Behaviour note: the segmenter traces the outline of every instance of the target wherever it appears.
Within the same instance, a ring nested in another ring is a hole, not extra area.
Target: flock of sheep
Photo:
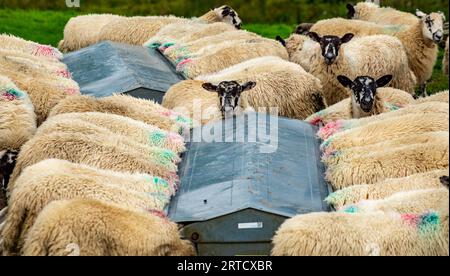
[[[187,79],[171,87],[160,105],[150,101],[119,95],[99,99],[81,95],[66,66],[60,62],[62,55],[57,49],[7,35],[0,35],[0,170],[8,197],[8,206],[0,212],[1,251],[7,255],[194,255],[193,245],[181,239],[177,226],[166,218],[163,210],[177,190],[177,165],[185,148],[184,135],[194,126],[252,111],[266,112],[275,106],[280,116],[301,120],[319,126],[318,136],[322,141],[323,161],[327,168],[326,177],[335,191],[326,200],[338,212],[301,215],[285,221],[273,239],[273,255],[448,255],[448,229],[449,119],[449,94],[446,90],[428,97],[425,86],[437,61],[438,45],[444,38],[444,15],[439,12],[428,14],[418,11],[416,15],[363,2],[356,5],[347,5],[350,19],[336,18],[300,25],[289,38],[268,39],[241,29],[242,21],[232,8],[225,6],[210,11],[201,17],[189,19],[170,16],[126,17],[115,15],[89,15],[74,17],[67,23],[59,49],[66,53],[106,40],[159,49]],[[448,38],[443,72],[448,75]],[[419,99],[414,97],[417,86],[424,93]]]

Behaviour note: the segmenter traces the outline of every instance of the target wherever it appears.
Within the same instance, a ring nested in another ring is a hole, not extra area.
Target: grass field
[[[70,18],[76,15],[75,10],[59,11],[45,11],[23,10],[10,10],[0,9],[0,33],[8,33],[30,40],[45,44],[49,44],[55,46],[62,39],[64,26]],[[288,37],[294,27],[293,25],[281,24],[249,24],[244,26],[248,30],[269,38],[275,38],[276,35],[280,35],[283,37]],[[447,77],[442,74],[442,63],[443,51],[441,51],[435,69],[432,79],[428,86],[428,90],[432,93],[448,89],[449,85],[449,81]]]

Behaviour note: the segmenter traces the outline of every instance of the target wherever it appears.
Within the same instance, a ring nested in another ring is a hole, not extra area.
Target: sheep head
[[[221,17],[223,22],[228,23],[233,26],[237,29],[241,29],[242,27],[242,21],[239,16],[238,13],[229,6],[222,6],[222,7],[215,9],[216,13]]]
[[[352,90],[352,103],[358,105],[358,107],[366,113],[368,113],[372,111],[375,105],[376,94],[377,92],[377,88],[386,86],[392,79],[393,75],[386,75],[376,80],[372,77],[364,76],[357,77],[354,81],[351,80],[345,76],[338,76],[337,79],[343,86],[348,88]]]
[[[444,36],[444,29],[445,15],[441,12],[434,12],[430,14],[426,14],[418,9],[415,14],[421,19],[422,23],[422,32],[425,38],[432,41],[436,43],[440,43]]]
[[[234,113],[234,111],[240,104],[240,99],[242,92],[247,91],[252,89],[256,86],[256,82],[248,82],[242,85],[235,81],[224,81],[216,85],[209,83],[204,83],[202,86],[205,90],[216,93],[218,94],[220,101],[221,110],[223,118],[227,118],[230,113]]]
[[[311,39],[319,43],[321,47],[322,51],[322,56],[324,57],[326,65],[332,65],[336,60],[339,54],[339,51],[342,44],[347,43],[352,40],[355,34],[349,33],[345,34],[342,38],[335,36],[328,35],[321,37],[317,33],[313,32],[309,32],[308,35]]]
[[[2,188],[6,191],[7,187],[9,183],[9,179],[14,169],[17,159],[18,152],[14,150],[2,150],[4,151],[0,151],[0,174],[2,174],[3,178]]]

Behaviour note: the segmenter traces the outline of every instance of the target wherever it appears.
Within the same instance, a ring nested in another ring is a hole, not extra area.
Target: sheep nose
[[[436,42],[440,42],[442,40],[443,34],[441,31],[436,31],[438,32],[434,33],[433,38],[434,41]]]

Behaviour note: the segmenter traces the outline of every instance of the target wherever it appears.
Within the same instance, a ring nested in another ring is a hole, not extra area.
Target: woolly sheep
[[[359,157],[366,155],[369,153],[380,151],[380,149],[391,148],[413,144],[431,144],[439,142],[448,141],[449,137],[448,131],[439,131],[435,132],[427,132],[416,134],[406,135],[403,137],[395,139],[383,141],[378,143],[364,146],[356,147],[349,148],[334,152],[328,154],[323,156],[323,162],[328,166],[338,165],[341,161],[342,162],[350,161],[352,158]]]
[[[52,60],[57,59],[62,59],[63,57],[62,53],[57,49],[51,46],[47,45],[42,45],[35,42],[25,40],[21,38],[6,34],[0,34],[0,44],[2,49],[15,50],[19,51],[39,57],[43,59],[48,59]]]
[[[447,38],[446,43],[444,55],[443,62],[443,71],[445,75],[449,76],[449,38]]]
[[[97,98],[86,96],[77,96],[68,98],[62,101],[56,106],[52,110],[49,116],[50,117],[60,114],[70,113],[91,112],[99,112],[115,114],[131,118],[157,127],[163,130],[177,132],[181,134],[188,132],[191,127],[192,122],[188,119],[149,100],[139,99],[130,96],[122,95],[115,95],[103,98]]]
[[[175,63],[179,60],[188,58],[200,55],[204,53],[207,49],[216,45],[221,45],[225,43],[234,43],[239,41],[253,39],[260,37],[256,34],[242,30],[234,30],[215,35],[209,35],[199,39],[191,42],[181,43],[176,44],[165,49],[164,54],[170,60]]]
[[[19,150],[21,146],[35,134],[36,130],[36,116],[34,112],[34,108],[26,92],[21,90],[7,77],[0,75],[0,106],[1,104],[0,113],[0,152],[7,150]]]
[[[364,200],[374,200],[386,198],[399,192],[426,189],[441,188],[442,185],[439,179],[441,176],[449,174],[449,168],[442,170],[436,170],[418,174],[414,174],[410,176],[401,178],[389,178],[374,184],[364,184],[352,186],[335,192],[329,195],[324,201],[333,206],[337,209],[341,209],[343,206],[357,203]]]
[[[3,254],[10,255],[19,253],[28,232],[38,215],[47,204],[56,200],[79,198],[95,199],[127,207],[145,210],[162,212],[164,207],[168,204],[173,191],[165,180],[148,175],[134,175],[101,170],[60,160],[46,160],[26,168],[17,180],[9,201],[8,211],[2,233],[3,243]]]
[[[332,187],[336,190],[362,183],[371,184],[381,181],[387,178],[404,177],[414,174],[427,172],[428,171],[448,168],[449,164],[449,152],[448,133],[442,137],[437,138],[430,144],[424,143],[401,145],[377,151],[369,151],[362,155],[357,155],[347,160],[339,162],[336,166],[328,166],[326,174],[326,179],[331,183]]]
[[[161,149],[159,157],[156,148],[150,155],[146,153],[145,149],[139,147],[137,143],[132,147],[124,145],[126,138],[115,135],[106,134],[88,135],[69,133],[54,132],[47,134],[42,134],[34,137],[23,145],[18,157],[16,166],[11,177],[11,182],[8,188],[10,192],[14,190],[14,181],[26,167],[37,163],[40,161],[53,158],[66,160],[71,162],[84,164],[97,167],[100,169],[108,169],[122,172],[139,173],[148,173],[172,181],[177,180],[175,163],[179,161],[178,155],[170,151]],[[168,159],[174,162],[167,162]]]
[[[234,65],[256,58],[264,56],[277,56],[287,60],[288,58],[287,52],[285,48],[274,40],[262,38],[258,39],[254,39],[230,45],[226,45],[222,48],[219,44],[217,48],[213,47],[206,53],[198,57],[191,58],[184,60],[177,65],[177,71],[184,73],[189,78],[194,78],[206,74],[214,73]]]
[[[428,102],[438,102],[449,103],[449,91],[447,90],[445,91],[439,92],[427,97],[422,97],[416,100],[417,105],[418,104]]]
[[[393,75],[393,79],[389,86],[395,88],[414,94],[416,83],[416,79],[412,71],[408,66],[408,58],[401,42],[396,38],[384,35],[369,36],[352,39],[353,35],[349,33],[340,38],[335,36],[326,36],[322,37],[315,33],[311,32],[310,35],[312,39],[320,44],[320,47],[316,47],[314,57],[310,58],[311,62],[309,72],[321,80],[324,90],[326,100],[330,105],[338,102],[350,96],[348,92],[339,82],[337,78],[340,74],[354,80],[357,76],[370,76],[376,80],[386,75]]]
[[[125,255],[134,256],[138,255],[177,256],[191,256],[196,254],[190,242],[181,240],[177,225],[170,222],[166,219],[137,210],[122,207],[93,200],[83,199],[76,199],[68,201],[55,201],[46,206],[38,217],[29,234],[24,246],[23,255],[28,256],[34,255],[47,256],[57,255],[110,256],[121,256]],[[76,249],[74,253],[69,249]]]
[[[18,68],[2,67],[0,69],[0,74],[9,77],[21,90],[26,91],[34,107],[37,118],[37,124],[40,125],[47,118],[50,111],[54,106],[64,99],[80,93],[79,87],[77,83],[69,79],[52,75],[45,72],[41,72],[40,71],[22,67]]]
[[[261,57],[231,67],[215,74],[200,76],[195,80],[184,81],[171,87],[163,99],[163,107],[178,109],[187,109],[189,116],[195,120],[204,123],[222,118],[219,111],[221,102],[215,93],[206,92],[203,85],[210,82],[216,84],[230,80],[234,80],[240,83],[256,82],[256,86],[251,91],[241,94],[239,103],[242,110],[257,109],[261,112],[266,111],[270,112],[270,108],[278,108],[279,115],[294,118],[304,118],[311,113],[321,109],[325,106],[323,99],[321,86],[319,80],[304,71],[300,66],[285,61],[277,57]]]
[[[151,125],[122,116],[111,114],[95,112],[86,112],[84,113],[68,113],[55,116],[47,120],[45,124],[49,129],[53,130],[59,125],[61,130],[63,130],[65,126],[65,122],[76,120],[96,125],[98,127],[104,128],[116,134],[125,136],[135,141],[135,142],[168,149],[177,153],[181,153],[186,150],[183,137],[176,133],[165,131]],[[39,133],[43,132],[44,125],[39,129]]]
[[[271,254],[277,256],[327,255],[332,256],[340,255],[345,256],[351,255],[392,256],[428,256],[432,255],[449,256],[449,201],[448,197],[442,203],[439,209],[420,214],[405,214],[393,212],[386,213],[381,211],[370,213],[314,213],[297,216],[284,222],[278,230],[273,240],[273,248]]]
[[[417,24],[418,18],[413,14],[406,12],[400,11],[390,7],[381,7],[376,4],[368,2],[360,2],[355,5],[347,4],[348,14],[348,19],[355,19],[372,22],[380,24],[391,25],[412,25]]]
[[[320,148],[326,152],[332,152],[352,147],[369,145],[384,141],[403,137],[410,134],[416,134],[433,131],[449,131],[449,114],[431,113],[426,116],[420,113],[416,114],[409,114],[401,116],[397,116],[373,122],[363,126],[347,130],[336,134],[324,141]]]
[[[368,117],[360,119],[348,120],[356,117],[353,115],[353,103],[351,98],[348,98],[337,103],[306,118],[306,121],[314,125],[329,125],[321,129],[318,134],[323,139],[328,137],[321,136],[321,132],[327,132],[331,129],[338,128],[332,124],[336,121],[343,122],[339,120],[346,120],[358,122],[364,120],[368,120],[375,117]],[[378,106],[374,111],[374,115],[389,113],[414,102],[414,98],[408,93],[397,89],[384,87],[377,89],[377,98],[376,102]]]
[[[342,36],[348,33],[352,33],[358,36],[368,36],[378,34],[388,34],[396,37],[401,41],[405,48],[407,54],[410,67],[417,79],[417,83],[423,88],[427,80],[430,79],[438,54],[438,47],[436,43],[442,39],[443,31],[443,23],[445,19],[442,13],[432,13],[427,15],[419,11],[416,13],[420,19],[417,23],[411,26],[389,25],[386,26],[360,20],[348,20],[337,18],[319,21],[311,28],[311,32],[315,32],[321,35],[333,35]],[[428,25],[427,22],[434,22]]]
[[[307,119],[310,123],[323,122],[323,121],[328,122],[323,128],[318,131],[318,135],[322,140],[326,140],[331,136],[342,131],[366,125],[370,123],[404,115],[417,114],[425,115],[431,113],[449,114],[449,109],[448,104],[437,102],[429,102],[417,103],[411,100],[412,104],[402,108],[399,108],[406,105],[406,101],[399,105],[398,102],[394,105],[394,111],[388,113],[384,113],[376,116],[359,119],[337,120],[340,109],[335,112],[332,109],[323,111],[321,115],[320,111],[317,115],[314,115]],[[324,116],[327,120],[322,120]]]
[[[235,80],[243,83],[251,81],[256,82],[256,86],[251,92],[242,94],[243,101],[253,108],[259,111],[264,111],[271,107],[278,108],[279,115],[282,116],[297,119],[303,119],[313,113],[324,108],[326,104],[323,99],[321,82],[296,64],[284,60],[278,57],[261,57],[244,62],[210,75],[202,75],[195,79],[207,82],[217,83],[228,80]]]

